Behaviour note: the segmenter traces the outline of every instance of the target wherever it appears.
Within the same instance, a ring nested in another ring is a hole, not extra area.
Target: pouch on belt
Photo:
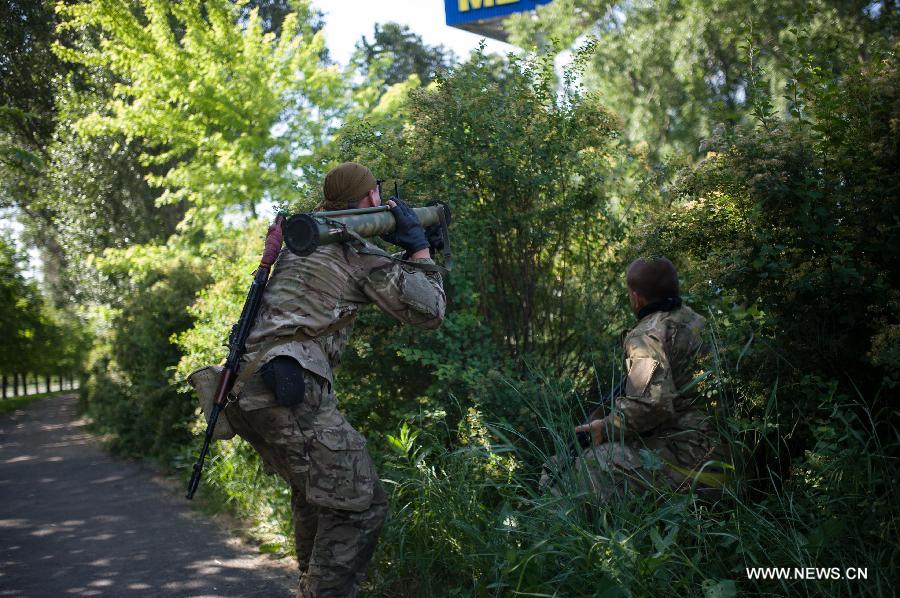
[[[188,376],[188,381],[195,390],[207,423],[208,424],[212,410],[214,397],[221,374],[225,367],[221,365],[211,365],[196,370]],[[235,433],[227,418],[220,415],[217,420],[216,425],[212,433],[212,440],[227,440],[234,437]]]

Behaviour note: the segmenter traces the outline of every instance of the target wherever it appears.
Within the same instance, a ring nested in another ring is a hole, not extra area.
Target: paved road
[[[145,464],[110,457],[85,430],[85,422],[77,418],[75,395],[37,400],[17,412],[0,417],[0,597],[113,596],[117,597],[200,596],[209,597],[292,596],[293,575],[285,562],[274,564],[190,509],[187,501]]]

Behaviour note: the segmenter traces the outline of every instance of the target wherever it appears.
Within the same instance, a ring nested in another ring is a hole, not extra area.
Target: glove
[[[396,204],[391,210],[396,222],[395,230],[391,233],[382,236],[382,239],[402,248],[409,254],[429,247],[429,243],[424,230],[416,214],[405,203],[398,199],[394,199]]]
[[[442,231],[440,223],[437,223],[430,226],[425,229],[425,234],[430,247],[433,252],[441,251],[444,247]]]

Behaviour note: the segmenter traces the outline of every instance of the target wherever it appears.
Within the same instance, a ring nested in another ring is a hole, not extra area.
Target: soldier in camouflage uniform
[[[628,268],[626,278],[631,307],[640,321],[624,340],[626,375],[624,395],[617,397],[609,409],[601,409],[592,414],[590,423],[577,427],[576,432],[590,432],[592,444],[576,461],[578,485],[608,499],[628,491],[645,492],[651,488],[684,491],[694,486],[700,493],[715,495],[725,481],[722,469],[712,462],[727,460],[715,428],[714,417],[694,381],[701,372],[707,349],[703,339],[705,319],[680,301],[677,271],[667,258],[637,259]]]
[[[406,261],[393,260],[366,242],[326,245],[304,258],[283,249],[277,261],[247,344],[243,367],[257,372],[235,391],[239,401],[224,411],[232,427],[259,452],[266,464],[290,484],[296,545],[300,572],[298,596],[347,598],[356,594],[374,550],[387,508],[387,498],[366,448],[366,440],[347,421],[337,407],[332,378],[359,310],[371,303],[402,322],[430,330],[440,326],[446,309],[441,277],[431,260],[425,232],[411,209],[391,201],[398,228],[389,239],[406,250]],[[346,162],[326,175],[321,211],[380,205],[381,201],[375,178],[366,167]]]

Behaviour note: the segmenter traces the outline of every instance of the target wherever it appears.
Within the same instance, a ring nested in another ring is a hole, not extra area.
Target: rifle
[[[605,407],[612,406],[614,400],[625,392],[626,377],[622,377],[616,386],[606,395],[591,406],[592,408],[583,424],[589,424],[591,421],[591,416],[598,410]],[[591,433],[587,432],[577,432],[575,441],[569,444],[569,454],[573,460],[579,453],[578,446],[582,449],[588,448],[592,443]]]
[[[207,425],[204,443],[198,459],[194,465],[187,492],[186,499],[192,499],[200,482],[204,462],[208,453],[214,430],[220,413],[228,402],[230,394],[236,380],[241,359],[245,351],[245,343],[257,315],[265,287],[268,281],[270,270],[278,255],[282,245],[284,216],[279,213],[268,229],[265,244],[265,248],[259,266],[256,271],[238,321],[232,328],[229,338],[229,351],[224,368],[219,379]]]
[[[569,442],[564,458],[553,466],[544,465],[548,478],[547,482],[541,484],[540,490],[542,494],[552,487],[561,477],[564,471],[571,467],[576,459],[583,450],[591,446],[592,442],[591,434],[587,432],[577,432],[574,439]],[[594,404],[590,405],[591,409],[584,423],[589,424],[591,420],[591,416],[598,410],[612,405],[614,400],[625,392],[626,377],[622,377],[616,386],[607,394]]]

